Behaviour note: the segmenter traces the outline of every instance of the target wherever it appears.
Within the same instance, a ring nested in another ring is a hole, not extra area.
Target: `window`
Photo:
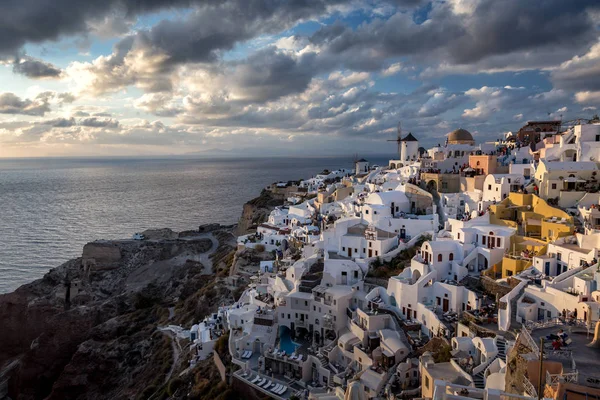
[[[490,183],[488,186],[488,190],[491,190],[492,189],[492,185]]]
[[[481,243],[484,244],[485,244],[485,236],[482,236],[482,240]]]
[[[454,258],[453,253],[450,253],[449,256],[449,260],[452,261],[453,261]]]
[[[313,311],[316,311],[316,306],[313,306]]]
[[[552,183],[551,187],[552,189],[556,189],[557,188],[557,184],[556,183]]]
[[[372,248],[372,242],[369,242],[369,248]]]
[[[369,209],[365,210],[365,214],[369,214],[369,210],[367,210]]]
[[[378,251],[375,251],[375,256],[378,256]]]
[[[308,301],[305,301],[305,306],[308,306]]]
[[[457,237],[460,241],[460,233],[459,234],[458,232]]]
[[[562,257],[562,254],[559,252],[557,252],[557,260],[560,261],[561,261]]]
[[[595,140],[596,142],[600,142],[600,135],[596,135]]]
[[[354,278],[358,278],[358,271],[355,271],[353,272]]]
[[[281,318],[284,319],[285,318],[285,314],[283,313],[281,313]]]
[[[341,249],[344,251],[346,251],[346,248],[344,247]]]
[[[501,239],[499,238],[497,238],[497,247],[500,247],[501,245]]]
[[[438,262],[442,262],[443,258],[442,254],[438,254]]]
[[[428,390],[429,388],[429,377],[427,376],[425,376],[425,386]]]

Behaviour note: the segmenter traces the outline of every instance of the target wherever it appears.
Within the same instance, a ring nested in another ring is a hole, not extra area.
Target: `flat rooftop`
[[[593,340],[594,332],[590,328],[589,336],[585,327],[571,326],[566,325],[564,326],[557,326],[534,330],[531,335],[538,345],[541,337],[546,340],[546,336],[557,333],[562,328],[572,341],[568,346],[563,349],[570,350],[573,358],[576,364],[576,369],[582,374],[594,376],[600,378],[600,370],[599,366],[600,354],[600,348],[594,348],[586,346]],[[571,358],[555,357],[549,356],[547,360],[554,361],[560,361],[563,365],[563,372],[571,372]]]

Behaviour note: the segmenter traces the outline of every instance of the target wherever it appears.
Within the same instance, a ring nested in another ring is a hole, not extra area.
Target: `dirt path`
[[[162,333],[168,336],[171,340],[171,344],[173,352],[173,359],[171,367],[165,379],[165,384],[170,380],[175,369],[178,364],[181,352],[181,347],[177,338],[175,334],[170,330],[163,328],[158,328]]]

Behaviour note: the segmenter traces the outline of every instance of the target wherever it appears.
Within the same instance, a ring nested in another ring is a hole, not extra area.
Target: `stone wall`
[[[219,355],[217,351],[213,351],[213,360],[218,370],[220,375],[223,382],[227,382],[227,378],[226,369],[224,364]]]

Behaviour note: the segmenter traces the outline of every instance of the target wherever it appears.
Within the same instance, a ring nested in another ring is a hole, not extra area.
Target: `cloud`
[[[490,87],[484,86],[478,89],[474,88],[465,92],[465,95],[470,97],[476,101],[475,107],[469,109],[465,109],[462,116],[468,119],[484,119],[488,118],[493,114],[500,112],[507,106],[515,102],[526,98],[528,94],[523,88],[518,88],[507,86],[502,88],[498,87]]]
[[[403,70],[403,68],[402,63],[398,62],[390,65],[381,71],[381,75],[387,77],[392,76],[398,73]]]
[[[39,95],[33,99],[22,99],[14,94],[12,93],[2,93],[0,96],[0,114],[18,114],[34,116],[43,116],[45,113],[50,111],[50,106],[48,97],[44,94]]]
[[[431,96],[421,107],[418,112],[419,115],[427,117],[436,116],[452,109],[466,101],[466,97],[461,93],[449,93],[441,89],[430,92]]]
[[[16,59],[13,64],[13,72],[33,79],[58,78],[62,76],[62,70],[54,65],[31,57],[26,56],[21,58]]]
[[[551,78],[555,85],[560,88],[564,89],[580,91],[596,91],[600,90],[600,41],[594,45],[582,56],[577,55],[569,60],[564,62],[557,68],[552,71]]]
[[[580,91],[582,92],[577,92],[575,95],[575,100],[579,103],[585,104],[594,103],[600,103],[600,91]]]
[[[600,7],[595,0],[577,0],[570,2],[551,0],[540,3],[515,0],[498,1],[490,0],[464,1],[433,2],[428,21],[421,24],[416,23],[410,14],[398,12],[386,20],[378,19],[360,25],[355,29],[339,24],[324,26],[311,37],[311,42],[321,47],[322,56],[339,59],[347,67],[359,69],[380,68],[390,57],[411,57],[414,62],[434,64],[447,63],[447,69],[469,70],[469,65],[494,59],[493,63],[487,64],[485,69],[501,69],[509,65],[513,68],[521,68],[538,62],[527,56],[528,52],[544,52],[553,54],[554,58],[544,57],[544,61],[552,65],[556,65],[558,52],[562,58],[570,57],[577,51],[587,47],[596,40],[597,33],[591,11]],[[511,56],[508,64],[505,56]]]

